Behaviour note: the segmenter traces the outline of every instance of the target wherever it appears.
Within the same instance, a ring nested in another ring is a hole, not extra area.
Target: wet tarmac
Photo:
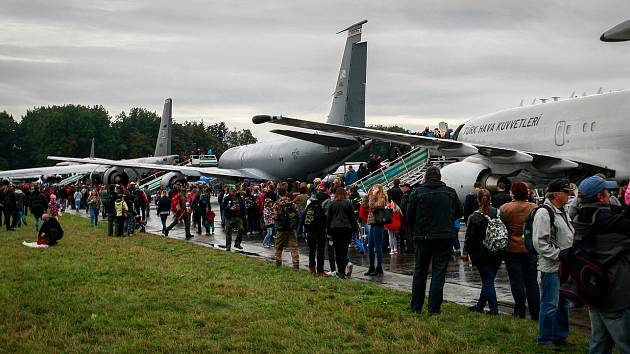
[[[414,250],[402,249],[400,254],[391,255],[385,250],[383,264],[384,274],[380,276],[363,276],[369,265],[368,255],[361,254],[355,246],[351,245],[349,252],[349,257],[354,266],[352,278],[357,280],[373,282],[388,288],[411,292],[412,279],[415,262]],[[478,271],[469,262],[453,255],[449,263],[444,290],[444,300],[468,306],[476,304],[481,288],[481,281]],[[262,246],[263,234],[256,234],[245,235],[241,244],[242,250],[232,247],[232,252],[270,260],[274,259],[274,249]],[[500,267],[495,283],[500,312],[512,315],[514,302],[511,294],[508,275],[504,265]],[[225,250],[225,235],[223,229],[220,225],[220,219],[217,215],[215,222],[215,233],[211,235],[197,234],[196,228],[191,226],[192,239],[188,241],[202,246]],[[147,232],[152,234],[161,235],[162,225],[153,208],[147,222]],[[582,309],[572,309],[571,323],[581,327],[588,327],[589,323],[587,316],[587,312]],[[298,238],[298,244],[301,268],[308,268],[308,247],[304,238]],[[185,233],[183,223],[181,223],[169,232],[169,238],[185,240]],[[283,254],[283,264],[290,266],[291,260],[289,252],[286,248]],[[460,243],[463,248],[463,241],[465,237],[465,225],[459,232]],[[329,271],[330,267],[326,253],[325,269]],[[217,206],[215,198],[212,205]]]

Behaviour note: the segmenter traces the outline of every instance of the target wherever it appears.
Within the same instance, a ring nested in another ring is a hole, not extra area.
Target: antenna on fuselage
[[[549,99],[545,98],[540,98],[540,100],[543,104],[547,102],[546,101]]]
[[[531,104],[533,104],[531,105],[535,104],[536,100],[536,98],[534,98]]]
[[[575,98],[575,91],[573,91],[570,96],[570,98]]]
[[[556,102],[559,100],[560,96],[553,96],[551,97],[555,103]]]
[[[521,98],[520,105],[518,106],[523,107],[524,100],[522,99]]]
[[[603,87],[600,87],[597,92],[597,94],[601,94],[603,90]]]

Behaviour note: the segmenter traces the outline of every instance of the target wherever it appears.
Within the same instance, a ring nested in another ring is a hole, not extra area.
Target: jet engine
[[[161,177],[161,187],[166,189],[167,188],[172,188],[172,186],[175,182],[180,181],[185,182],[186,180],[186,176],[185,176],[179,172],[170,172]]]
[[[477,181],[481,182],[482,187],[492,191],[496,189],[496,185],[501,177],[490,174],[491,170],[486,166],[482,164],[464,161],[450,164],[441,169],[442,181],[448,186],[455,189],[460,200],[464,201],[466,196],[474,190],[473,184]]]
[[[103,182],[107,184],[121,184],[126,186],[129,181],[129,175],[126,173],[124,168],[120,167],[111,167],[104,172],[103,178]]]

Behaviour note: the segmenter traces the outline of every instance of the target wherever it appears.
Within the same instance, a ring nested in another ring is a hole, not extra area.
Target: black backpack
[[[307,206],[305,210],[304,225],[313,228],[320,228],[324,223],[325,215],[320,200],[312,200]]]
[[[280,222],[279,229],[284,230],[292,230],[296,229],[298,224],[299,218],[296,210],[292,202],[287,202],[282,205],[282,216]]]
[[[555,218],[555,213],[552,208],[547,205],[543,205],[530,211],[527,217],[523,226],[523,232],[522,236],[524,245],[530,255],[538,255],[538,254],[533,244],[533,225],[535,214],[542,208],[546,209],[548,212],[550,220],[551,233],[553,234],[556,232],[554,224]]]
[[[601,303],[610,290],[611,282],[608,275],[607,266],[613,263],[619,257],[613,257],[606,266],[595,260],[583,247],[584,243],[592,236],[592,227],[599,213],[599,209],[593,214],[591,223],[587,223],[572,221],[576,231],[576,236],[572,247],[562,250],[559,257],[560,261],[559,274],[561,283],[560,292],[561,296],[568,298],[573,303],[575,307],[580,307],[584,305],[596,305]]]

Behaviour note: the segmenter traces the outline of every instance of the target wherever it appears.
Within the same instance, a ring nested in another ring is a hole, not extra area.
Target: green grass
[[[35,237],[31,224],[16,232],[0,231],[0,352],[42,353],[47,352],[239,352],[333,353],[338,352],[517,353],[535,352],[536,323],[507,316],[496,317],[469,313],[465,307],[446,303],[440,316],[415,315],[407,311],[410,294],[359,281],[343,281],[332,278],[314,278],[305,271],[294,271],[288,267],[276,268],[272,262],[197,246],[189,243],[147,235],[118,238],[106,237],[103,228],[89,229],[88,220],[65,214],[61,221],[66,234],[58,246],[47,249],[31,249],[21,245],[22,240],[33,241]],[[570,352],[585,352],[589,334],[574,330],[569,340],[575,344]]]

